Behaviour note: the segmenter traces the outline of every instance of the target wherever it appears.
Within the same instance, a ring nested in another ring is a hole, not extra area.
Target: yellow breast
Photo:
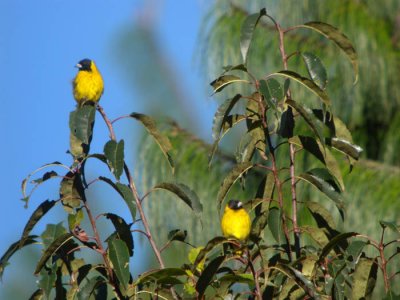
[[[103,80],[98,70],[90,72],[86,71],[79,71],[74,80],[73,85],[73,92],[75,100],[79,103],[89,101],[98,102],[103,92],[104,88]]]
[[[251,227],[251,222],[249,214],[243,209],[233,210],[226,206],[221,222],[221,226],[222,232],[225,237],[232,237],[237,239],[243,241],[247,239],[250,233]]]

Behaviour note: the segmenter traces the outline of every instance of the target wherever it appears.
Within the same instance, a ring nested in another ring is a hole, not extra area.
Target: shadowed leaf
[[[319,256],[318,263],[322,262],[323,260],[329,253],[332,249],[339,246],[345,242],[344,244],[348,243],[347,242],[347,239],[354,236],[358,234],[359,233],[353,232],[344,232],[346,233],[342,233],[336,236],[332,239],[329,242],[322,250],[321,254]]]
[[[201,203],[196,193],[190,189],[190,188],[183,184],[179,184],[171,183],[164,182],[157,185],[152,189],[154,190],[161,189],[169,191],[173,193],[186,203],[197,215],[201,213],[203,208]]]
[[[156,125],[156,122],[150,117],[146,115],[138,113],[131,113],[130,116],[135,119],[141,122],[144,126],[150,135],[154,138],[156,142],[167,159],[171,168],[172,172],[173,174],[174,172],[175,165],[171,153],[173,148],[171,143],[167,136],[161,134]]]
[[[272,109],[276,110],[278,102],[283,99],[284,95],[282,85],[276,80],[272,78],[271,78],[267,80],[260,80],[259,84],[260,86],[260,90],[269,107],[274,108]]]
[[[130,228],[131,226],[126,223],[124,219],[119,216],[115,214],[109,213],[105,214],[105,215],[107,219],[110,219],[114,226],[116,230],[116,237],[121,240],[125,242],[126,245],[129,252],[129,256],[133,256],[134,243],[132,235]]]
[[[209,263],[204,270],[198,280],[196,284],[196,289],[198,293],[198,298],[201,299],[210,283],[213,280],[214,276],[223,262],[225,258],[225,256],[218,256]]]
[[[87,106],[80,107],[70,113],[69,125],[71,133],[84,144],[89,144],[91,139],[93,126],[95,117],[95,112],[96,110],[94,106],[86,105]]]
[[[163,269],[151,270],[143,273],[141,274],[134,284],[135,285],[141,284],[150,281],[158,281],[164,278],[169,277],[174,277],[187,275],[185,270],[180,268],[165,268]]]
[[[268,227],[277,243],[280,244],[284,241],[284,236],[282,224],[282,214],[280,209],[276,207],[272,207],[269,211],[268,216]]]

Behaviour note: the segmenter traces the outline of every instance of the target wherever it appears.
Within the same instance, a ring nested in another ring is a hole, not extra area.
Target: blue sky
[[[0,64],[2,68],[0,81],[1,101],[0,119],[2,126],[2,145],[0,149],[0,156],[3,162],[0,175],[1,201],[3,214],[0,220],[0,254],[4,252],[12,242],[18,240],[26,222],[36,206],[46,199],[56,199],[58,195],[58,186],[50,183],[47,187],[39,188],[32,199],[28,209],[23,208],[21,189],[21,181],[27,174],[46,163],[57,161],[69,164],[70,158],[66,151],[69,146],[68,115],[76,107],[71,92],[71,81],[76,71],[74,65],[82,58],[89,57],[95,60],[103,75],[105,83],[105,93],[101,101],[102,105],[111,118],[135,111],[147,113],[145,104],[136,98],[134,89],[126,84],[121,67],[117,65],[114,50],[114,44],[121,32],[136,24],[139,19],[153,21],[158,42],[165,53],[165,59],[170,62],[178,76],[183,79],[184,90],[196,108],[205,112],[205,117],[199,121],[205,135],[210,137],[212,113],[216,105],[209,100],[203,83],[193,61],[201,15],[205,8],[201,1],[155,1],[124,1],[72,1],[50,0],[38,1],[4,0],[0,2]],[[0,299],[7,291],[7,285],[14,283],[16,271],[12,269],[22,265],[27,268],[24,273],[33,272],[34,265],[26,267],[20,254],[11,259],[11,265],[6,269],[0,289]],[[96,134],[105,138],[92,147],[100,152],[107,138],[104,125],[99,125]],[[116,129],[119,136],[127,131],[139,129],[131,122],[126,122]],[[58,220],[62,210],[43,220],[35,233],[39,234],[45,223]],[[33,280],[28,273],[26,280]],[[130,141],[126,147],[134,147]]]

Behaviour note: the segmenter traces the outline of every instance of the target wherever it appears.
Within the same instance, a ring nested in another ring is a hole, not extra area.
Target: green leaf
[[[220,211],[222,203],[224,200],[227,194],[235,182],[246,172],[253,167],[253,163],[247,162],[245,163],[237,164],[228,174],[223,181],[219,189],[217,197],[218,205],[218,211]]]
[[[356,83],[358,79],[358,59],[357,54],[350,40],[341,32],[336,28],[331,25],[325,23],[319,22],[309,22],[302,25],[299,25],[299,27],[303,27],[311,29],[323,35],[334,42],[347,56],[350,60],[353,66],[353,69],[355,74],[355,78],[354,83]]]
[[[135,286],[139,284],[142,284],[149,281],[156,281],[156,282],[168,277],[174,277],[187,275],[185,270],[180,268],[166,268],[162,269],[152,270],[142,273],[134,284]]]
[[[22,199],[25,203],[25,208],[29,207],[28,206],[28,202],[30,197],[36,188],[41,184],[48,180],[57,176],[58,176],[56,172],[52,171],[48,172],[45,173],[41,178],[33,180],[30,182],[29,181],[32,176],[38,172],[46,168],[53,166],[61,166],[68,170],[70,170],[67,166],[57,161],[52,163],[46,164],[37,169],[29,174],[22,182],[21,186],[23,197],[23,199]],[[31,183],[35,184],[32,190],[28,193],[27,192],[27,184]]]
[[[316,202],[307,201],[305,204],[312,215],[318,226],[320,228],[326,229],[329,233],[333,233],[336,229],[336,225],[334,219],[329,211],[320,204]],[[328,236],[331,238],[334,236]]]
[[[42,300],[44,296],[44,293],[42,289],[38,289],[30,296],[29,300]]]
[[[207,288],[210,284],[218,270],[221,265],[225,259],[225,256],[218,256],[209,263],[200,276],[196,284],[196,289],[198,293],[198,299],[202,298]]]
[[[297,73],[292,71],[285,70],[275,73],[271,74],[271,76],[282,76],[286,78],[293,79],[293,80],[298,82],[316,95],[321,99],[323,103],[329,107],[331,105],[329,97],[325,91],[323,90],[311,80],[307,78],[303,77]]]
[[[214,141],[218,140],[222,137],[220,137],[220,133],[223,127],[223,125],[233,108],[236,104],[241,98],[241,95],[238,94],[232,98],[228,99],[221,104],[218,108],[214,116],[213,122],[212,133]]]
[[[34,274],[37,275],[39,274],[41,270],[48,260],[51,257],[59,250],[68,243],[68,242],[73,241],[73,235],[70,233],[65,233],[52,242],[48,248],[46,249],[36,267]]]
[[[325,169],[316,168],[309,171],[300,175],[299,174],[299,178],[306,181],[310,183],[314,186],[329,198],[334,201],[336,205],[341,213],[343,218],[344,203],[342,195],[340,194],[340,190],[336,184],[332,175]]]
[[[33,235],[26,237],[22,245],[19,240],[10,245],[6,252],[4,253],[0,259],[0,279],[1,279],[4,272],[5,267],[9,264],[9,260],[17,251],[26,246],[31,244],[38,243],[36,239],[39,236]]]
[[[47,200],[43,202],[42,202],[32,214],[24,228],[20,241],[20,247],[25,244],[25,240],[27,239],[29,234],[34,227],[45,214],[55,205],[56,201],[51,201]]]
[[[66,228],[63,225],[61,221],[60,223],[56,224],[47,224],[46,227],[45,231],[41,234],[41,237],[44,247],[47,248],[59,237],[67,232]]]
[[[284,241],[284,236],[282,224],[282,214],[281,210],[277,207],[273,207],[269,209],[268,218],[268,226],[272,234],[272,235],[279,245]]]
[[[95,276],[97,277],[88,278],[87,282],[80,288],[77,297],[78,300],[82,300],[93,299],[96,289],[97,289],[102,286],[106,286],[105,280],[100,276]],[[100,299],[102,298],[96,297],[94,298],[96,299]]]
[[[324,260],[324,259],[330,252],[334,247],[340,246],[343,241],[347,243],[347,239],[351,237],[355,236],[359,233],[353,232],[346,232],[338,235],[331,239],[327,245],[323,248],[320,255],[319,254],[318,264]]]
[[[244,64],[241,64],[233,66],[230,65],[221,67],[224,69],[224,73],[231,71],[238,70],[242,71],[247,73],[247,68]]]
[[[351,290],[351,299],[368,299],[372,293],[376,283],[377,276],[378,264],[377,259],[364,258],[360,258],[356,266],[355,271],[353,275],[353,284]]]
[[[246,64],[247,60],[248,51],[250,46],[254,31],[261,17],[267,15],[265,8],[262,8],[259,13],[249,15],[244,21],[241,27],[240,42],[240,48],[244,64]]]
[[[242,274],[228,274],[224,275],[219,278],[219,281],[223,282],[228,281],[226,282],[237,283],[243,283],[245,284],[254,285],[254,279],[252,275],[253,274],[244,273]]]
[[[300,229],[303,233],[307,233],[318,245],[318,246],[322,248],[326,246],[329,242],[329,239],[326,233],[323,229],[316,227],[305,225],[303,226],[301,226]]]
[[[245,163],[250,162],[255,152],[257,142],[258,142],[251,134],[247,133],[242,136],[242,137],[238,146],[235,155],[237,164],[238,163]]]
[[[295,101],[287,98],[286,103],[295,109],[303,118],[310,127],[311,129],[318,138],[321,143],[324,144],[325,140],[321,129],[316,122],[314,122],[311,111],[308,110],[302,106],[302,105]]]
[[[130,118],[131,117],[141,122],[142,124],[148,132],[154,139],[167,159],[172,171],[173,174],[174,172],[175,164],[171,154],[173,148],[171,143],[167,136],[161,134],[156,125],[156,122],[150,117],[146,115],[134,112],[130,114]]]
[[[207,255],[209,253],[216,247],[227,243],[231,243],[229,240],[224,237],[222,237],[218,236],[209,241],[206,246],[202,249],[201,249],[196,258],[194,263],[193,264],[195,268],[200,264]]]
[[[184,242],[187,236],[187,232],[186,230],[174,229],[176,230],[171,230],[168,234],[168,240],[171,241],[179,241]]]
[[[240,77],[233,75],[222,75],[210,83],[210,84],[213,88],[213,92],[214,94],[221,91],[227,86],[233,83],[238,82],[242,82],[249,83],[248,81],[240,78]]]
[[[343,153],[348,156],[354,160],[358,160],[363,150],[360,146],[356,145],[353,144],[346,140],[335,138],[329,138],[331,139],[327,139],[327,144],[333,148]]]
[[[113,181],[108,178],[101,176],[98,179],[105,182],[115,189],[120,195],[123,199],[127,205],[130,211],[132,217],[132,221],[135,221],[136,217],[136,203],[132,192],[129,186],[118,182],[114,183]]]
[[[312,80],[323,90],[325,89],[328,80],[327,77],[327,73],[325,68],[318,56],[308,52],[303,52],[302,56],[307,68],[307,70]]]
[[[113,269],[120,283],[125,290],[127,290],[129,282],[130,277],[129,266],[129,251],[124,241],[117,239],[108,239],[108,252],[109,258],[112,264]]]
[[[114,226],[116,230],[117,238],[125,242],[126,245],[129,252],[129,256],[132,257],[133,255],[134,243],[132,235],[130,228],[131,226],[127,224],[123,218],[115,214],[110,213],[106,213],[105,215],[107,219],[110,219]]]
[[[43,291],[46,298],[46,299],[50,299],[50,294],[55,284],[56,278],[56,271],[54,267],[48,270],[42,270],[40,273],[40,279],[38,285]]]
[[[272,78],[271,78],[267,80],[260,80],[259,83],[260,87],[260,91],[264,97],[269,107],[273,108],[275,111],[277,108],[277,103],[284,98],[284,95],[282,85],[276,80]]]
[[[81,175],[70,172],[68,172],[64,177],[60,185],[60,198],[65,209],[68,213],[72,213],[74,208],[78,208],[81,204],[81,200],[84,200],[84,195],[83,188],[80,176]]]
[[[83,210],[82,209],[78,209],[75,214],[69,214],[68,217],[68,226],[71,231],[77,226],[79,226],[84,218]]]
[[[164,182],[157,185],[152,189],[154,190],[161,189],[166,190],[173,193],[186,203],[194,212],[198,215],[202,212],[203,208],[201,203],[196,193],[190,189],[190,188],[183,184],[179,184],[171,183]]]
[[[386,228],[386,227],[393,231],[395,233],[400,233],[400,226],[399,226],[394,222],[390,222],[381,220],[380,223],[380,224],[382,228]]]
[[[70,113],[69,125],[72,136],[73,135],[85,144],[89,144],[91,139],[93,126],[95,117],[95,106],[85,105],[87,106],[79,107]]]
[[[120,140],[118,143],[114,140],[110,140],[105,144],[104,149],[104,153],[109,163],[110,168],[117,180],[119,180],[121,175],[122,175],[124,166],[124,140]]]

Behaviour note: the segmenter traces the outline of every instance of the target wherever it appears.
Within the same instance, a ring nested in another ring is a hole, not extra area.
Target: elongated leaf
[[[102,286],[106,286],[104,278],[100,276],[96,276],[91,278],[90,279],[89,277],[87,282],[81,287],[77,293],[77,298],[78,300],[82,300],[93,299],[90,297],[93,297],[95,293],[96,289],[97,289]],[[100,298],[101,297],[96,297],[96,299]]]
[[[68,242],[73,240],[73,235],[70,233],[65,233],[52,242],[48,248],[46,249],[36,267],[34,274],[37,275],[39,274],[41,270],[48,260],[51,257],[62,247],[68,243]]]
[[[301,232],[308,234],[318,245],[318,246],[322,248],[326,246],[329,242],[329,239],[326,233],[323,229],[316,227],[304,225],[305,226],[300,227]]]
[[[292,138],[295,125],[295,124],[293,112],[291,107],[288,107],[281,115],[281,117],[278,132],[279,135],[284,138]]]
[[[167,277],[174,277],[187,275],[186,271],[184,269],[178,268],[165,268],[163,269],[151,270],[143,273],[141,274],[134,284],[135,285],[141,284],[150,281],[159,281]]]
[[[284,70],[276,73],[271,74],[271,75],[280,76],[291,79],[298,82],[304,86],[311,91],[321,99],[323,103],[329,107],[331,105],[329,97],[325,91],[323,90],[311,80],[307,78],[303,77],[297,73],[296,72]]]
[[[327,209],[320,204],[316,202],[313,202],[309,201],[307,202],[306,203],[307,209],[309,210],[317,224],[319,228],[323,228],[327,230],[328,232],[333,233],[333,231],[336,231],[336,225],[332,215],[331,214]],[[330,236],[331,239],[334,236]]]
[[[303,273],[296,269],[290,266],[287,266],[291,271],[297,284],[313,299],[317,300],[321,299],[321,297],[315,288],[313,282],[308,279]]]
[[[260,86],[260,90],[269,107],[274,108],[272,109],[276,110],[278,102],[283,99],[284,96],[283,89],[282,85],[276,80],[272,78],[271,78],[267,80],[260,80],[259,84]]]
[[[129,266],[129,251],[124,241],[117,239],[108,239],[108,255],[113,267],[113,269],[122,287],[127,290],[129,282],[130,277]]]
[[[47,172],[40,178],[32,181],[35,184],[32,190],[28,193],[27,192],[27,184],[28,184],[31,177],[38,172],[46,168],[53,166],[61,166],[70,171],[69,167],[57,161],[52,163],[46,164],[44,165],[32,172],[22,181],[21,186],[23,197],[22,199],[25,203],[25,207],[26,209],[28,205],[28,201],[33,192],[39,185],[52,178],[57,176],[57,173],[53,171]]]
[[[210,283],[214,278],[214,276],[225,259],[225,256],[218,256],[209,263],[202,273],[198,280],[196,284],[196,289],[198,293],[198,299],[201,299]]]
[[[202,263],[204,259],[211,251],[217,247],[230,242],[227,238],[219,236],[218,236],[209,241],[206,246],[202,249],[201,249],[196,258],[194,263],[193,264],[195,268],[201,263]]]
[[[235,155],[237,164],[238,163],[243,163],[250,162],[255,152],[257,142],[259,142],[255,139],[254,139],[252,135],[248,133],[247,133],[242,136],[242,137],[238,146]]]
[[[382,228],[386,228],[386,227],[393,231],[395,233],[400,233],[400,226],[399,226],[394,222],[390,222],[381,220],[380,223],[380,224]]]
[[[21,244],[20,240],[17,241],[10,245],[6,252],[4,253],[0,259],[0,278],[1,280],[5,267],[9,264],[9,260],[15,252],[24,247],[31,244],[38,243],[36,239],[39,236],[33,235],[26,237],[23,243]]]
[[[339,151],[345,154],[355,160],[358,160],[363,150],[360,146],[352,144],[348,141],[342,139],[334,138],[330,138],[332,139],[327,139],[327,144]]]
[[[201,203],[196,193],[190,189],[190,188],[183,184],[179,184],[171,183],[164,182],[157,185],[152,189],[154,190],[161,189],[169,191],[173,193],[186,203],[197,215],[201,213],[203,208]]]
[[[131,117],[141,122],[144,126],[150,135],[154,138],[156,142],[167,159],[171,168],[172,172],[174,173],[175,164],[171,153],[173,148],[171,143],[167,136],[161,134],[156,125],[156,122],[150,117],[146,115],[134,112],[130,114]]]
[[[336,28],[331,25],[321,22],[310,22],[298,26],[301,27],[309,28],[323,35],[334,42],[347,56],[350,60],[353,66],[353,69],[355,74],[355,78],[354,83],[356,83],[358,79],[358,57],[354,47],[349,39],[341,32]]]
[[[70,172],[65,175],[63,180],[61,181],[60,190],[60,198],[65,209],[68,213],[72,213],[74,208],[78,208],[81,204],[81,200],[84,200],[83,186],[81,180],[80,175]]]
[[[91,139],[93,126],[95,117],[95,112],[96,110],[94,106],[86,105],[87,106],[79,107],[70,113],[69,125],[71,133],[77,138],[85,144],[89,144]]]
[[[44,292],[45,297],[50,300],[50,294],[55,284],[56,278],[56,268],[52,267],[54,268],[49,269],[48,271],[43,269],[40,273],[40,279],[38,285]]]
[[[266,15],[267,14],[265,8],[262,8],[259,13],[249,15],[242,24],[240,38],[240,48],[244,64],[246,64],[248,51],[250,46],[254,31],[261,17]]]
[[[168,240],[171,241],[179,241],[184,242],[187,236],[187,232],[186,230],[176,229],[171,231],[168,234]]]
[[[30,296],[29,300],[42,300],[44,296],[44,293],[42,289],[38,289]]]
[[[237,70],[239,70],[247,73],[247,67],[243,64],[238,64],[240,65],[236,65],[232,66],[230,65],[222,67],[224,70],[224,75],[227,72]]]
[[[214,116],[213,122],[213,126],[212,130],[213,134],[213,139],[217,141],[220,137],[220,133],[222,129],[223,125],[223,124],[237,102],[241,99],[241,95],[238,94],[232,98],[228,99],[221,104],[218,108]]]
[[[253,164],[249,162],[245,162],[247,163],[242,163],[235,166],[228,174],[225,178],[220,187],[218,193],[217,197],[218,205],[218,211],[220,211],[222,203],[226,196],[229,191],[235,182],[247,171],[253,167]]]
[[[368,299],[372,292],[375,286],[377,277],[378,264],[376,259],[365,258],[361,258],[356,265],[355,271],[353,275],[353,281],[351,299]]]
[[[255,284],[254,283],[254,279],[252,275],[247,273],[242,273],[244,274],[228,274],[224,275],[219,278],[219,281],[223,282],[225,281],[233,283],[243,283],[251,285]]]
[[[281,244],[284,240],[284,236],[282,224],[282,213],[280,209],[276,207],[272,207],[269,211],[268,216],[268,226],[272,234],[272,235],[278,244]]]
[[[302,56],[307,68],[307,70],[312,80],[323,90],[325,89],[328,80],[327,77],[327,73],[325,68],[318,56],[308,52],[303,52]]]
[[[109,163],[109,166],[111,170],[115,176],[118,181],[119,179],[122,174],[124,166],[124,140],[120,140],[118,143],[114,140],[110,140],[105,144],[104,149],[104,153]]]
[[[116,230],[117,235],[116,235],[118,239],[120,239],[125,242],[126,245],[129,252],[129,256],[133,256],[134,243],[132,235],[130,228],[131,226],[127,224],[123,218],[115,214],[110,213],[106,213],[108,214],[105,214],[106,218],[111,220]]]
[[[132,221],[135,221],[136,217],[136,203],[132,192],[129,186],[118,182],[114,183],[113,181],[108,178],[101,176],[100,175],[99,179],[105,182],[115,189],[121,196],[127,205],[130,211],[132,217]]]
[[[233,83],[238,82],[242,82],[249,83],[248,81],[234,75],[222,75],[210,83],[210,84],[213,88],[213,92],[214,94],[221,91],[227,86]]]
[[[45,214],[55,205],[56,201],[52,200],[52,201],[47,200],[43,202],[42,202],[32,214],[24,228],[20,241],[20,247],[25,244],[25,240],[27,239],[29,234],[34,227]]]
[[[303,118],[310,127],[317,137],[322,144],[325,144],[325,140],[323,136],[322,131],[318,124],[319,123],[314,122],[313,116],[311,111],[309,111],[296,101],[287,98],[286,103],[295,109]]]
[[[300,175],[299,178],[308,182],[315,186],[319,190],[329,198],[334,201],[336,205],[341,213],[343,218],[344,203],[342,195],[340,194],[340,190],[335,183],[333,178],[327,170],[321,171],[325,169],[314,169]]]
[[[66,233],[67,233],[67,229],[64,227],[62,222],[61,222],[57,224],[47,224],[46,227],[45,231],[40,236],[42,240],[44,248],[48,248],[56,239]]]
[[[347,243],[347,239],[354,236],[358,234],[359,233],[353,232],[346,232],[336,236],[332,239],[330,241],[327,245],[323,248],[318,260],[318,263],[322,262],[323,260],[329,253],[332,249],[343,244],[343,242]]]

